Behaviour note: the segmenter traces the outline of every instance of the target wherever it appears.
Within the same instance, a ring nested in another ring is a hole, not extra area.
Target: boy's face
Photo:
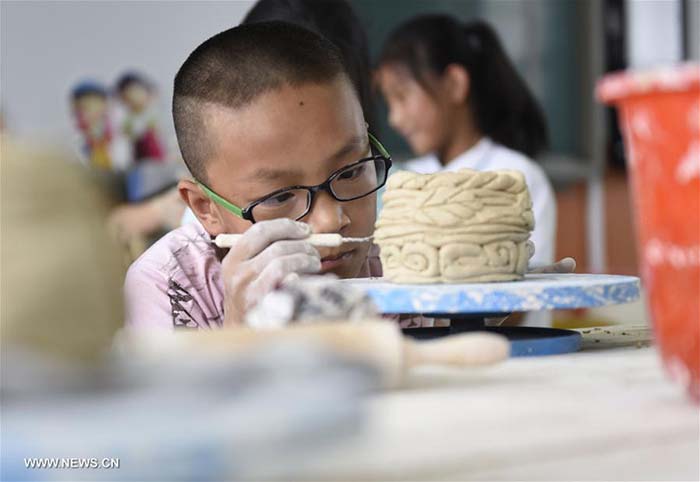
[[[207,134],[213,153],[206,166],[210,188],[229,201],[242,208],[276,190],[294,185],[309,186],[322,183],[336,170],[370,155],[370,147],[362,111],[350,81],[341,78],[325,84],[307,84],[296,87],[286,86],[262,95],[240,110],[215,106],[206,108]],[[376,212],[376,193],[350,202],[337,201],[326,192],[317,192],[309,213],[300,220],[310,224],[314,233],[339,233],[347,237],[363,237],[372,235]],[[186,194],[188,202],[211,235],[243,232],[251,226],[250,222],[238,217],[207,198],[196,186]],[[363,267],[369,246],[365,244],[320,249],[323,271],[334,273],[340,277],[357,277]]]

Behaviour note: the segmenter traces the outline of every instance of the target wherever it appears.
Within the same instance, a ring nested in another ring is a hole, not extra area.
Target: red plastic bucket
[[[632,190],[642,278],[648,295],[650,315],[653,321],[655,337],[667,370],[673,378],[684,384],[695,401],[700,401],[700,64],[684,64],[676,67],[644,72],[625,72],[608,75],[599,82],[596,95],[602,102],[616,105],[624,140]]]

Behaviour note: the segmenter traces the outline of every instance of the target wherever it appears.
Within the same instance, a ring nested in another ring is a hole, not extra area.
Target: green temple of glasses
[[[243,210],[237,206],[223,198],[200,181],[196,180],[196,182],[203,190],[208,197],[218,204],[225,208],[232,213],[239,217],[243,217]]]
[[[243,209],[226,200],[203,183],[198,180],[194,180],[202,189],[208,197],[218,204],[237,216],[243,218]],[[378,139],[368,132],[369,139],[372,144],[384,158],[390,159],[389,153],[379,141]]]

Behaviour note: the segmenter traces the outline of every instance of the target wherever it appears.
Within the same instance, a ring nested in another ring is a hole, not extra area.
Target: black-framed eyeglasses
[[[320,184],[313,186],[290,186],[271,193],[249,204],[246,208],[241,208],[226,200],[200,181],[197,182],[209,198],[235,215],[254,223],[260,221],[282,218],[287,218],[298,220],[307,215],[311,209],[316,194],[320,191],[328,192],[334,199],[342,202],[355,200],[370,195],[385,185],[392,162],[390,155],[382,145],[372,134],[368,132],[373,155],[350,164],[332,173],[327,180]]]

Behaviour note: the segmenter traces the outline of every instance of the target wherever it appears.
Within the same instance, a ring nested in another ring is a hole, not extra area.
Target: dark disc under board
[[[507,337],[511,343],[511,357],[552,355],[576,352],[580,349],[582,340],[581,334],[575,331],[541,327],[492,327],[460,324],[454,327],[412,328],[403,329],[403,333],[413,338],[420,340],[434,339],[454,334],[475,331],[489,332],[503,335]]]

